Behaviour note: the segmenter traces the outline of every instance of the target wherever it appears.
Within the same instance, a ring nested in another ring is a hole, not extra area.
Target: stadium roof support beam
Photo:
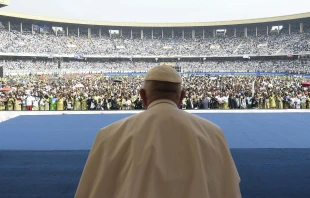
[[[237,30],[238,29],[234,28],[234,37],[237,37]]]
[[[32,24],[31,27],[31,33],[34,34],[34,24]]]
[[[300,33],[303,33],[304,27],[304,25],[302,21],[300,24]]]
[[[121,28],[120,30],[120,34],[121,38],[123,36],[123,32]]]
[[[77,30],[78,38],[80,35],[80,30],[78,26]]]
[[[174,30],[172,28],[172,38],[174,38]]]
[[[247,33],[247,27],[245,27],[244,30],[244,37],[247,38],[248,34],[247,36],[248,31]]]
[[[9,20],[8,22],[8,30],[10,33],[11,29],[11,25]]]
[[[288,27],[289,31],[289,36],[291,33],[291,24],[289,24],[289,29]]]
[[[205,29],[203,29],[203,33],[202,38],[205,39]]]
[[[184,29],[182,29],[182,39],[184,39]]]
[[[213,36],[215,39],[216,35],[216,31],[217,30],[213,29]]]
[[[66,35],[69,36],[69,27],[67,25],[66,30]]]
[[[23,33],[23,25],[21,21],[20,26],[20,32]]]
[[[88,31],[88,39],[91,39],[91,28],[89,26]]]
[[[192,33],[192,39],[195,39],[195,30],[193,28]]]
[[[151,35],[152,40],[154,37],[154,33],[152,28]]]
[[[269,36],[269,27],[267,25],[267,36]]]
[[[133,39],[133,32],[131,28],[131,39]]]
[[[162,27],[162,38],[164,38],[164,32]]]
[[[99,38],[103,37],[102,36],[102,31],[100,27],[99,29]]]
[[[256,37],[258,37],[258,28],[256,26]]]
[[[141,39],[143,39],[143,29],[141,29]]]

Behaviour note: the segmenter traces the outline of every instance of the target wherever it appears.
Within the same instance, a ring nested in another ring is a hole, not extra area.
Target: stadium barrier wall
[[[40,115],[44,116],[57,115],[75,115],[80,114],[78,115],[85,114],[83,115],[92,114],[90,115],[99,114],[135,114],[143,112],[140,110],[121,110],[119,111],[4,111],[0,112],[0,123],[19,116],[36,116]],[[279,110],[269,109],[264,110],[260,109],[248,109],[240,110],[242,109],[238,110],[184,110],[184,111],[195,114],[220,114],[225,113],[223,114],[236,113],[310,113],[310,109],[283,109]]]
[[[6,72],[4,71],[5,74],[9,76],[17,76],[17,75],[21,76],[33,74],[40,75],[51,75],[58,74],[62,75],[71,74],[83,74],[87,75],[100,74],[111,77],[114,76],[142,76],[146,75],[146,71],[144,72],[133,72],[129,71],[115,72],[107,72],[105,69],[104,71],[100,70],[69,70],[59,69],[57,70],[36,71],[16,70],[11,70],[10,72]],[[262,75],[281,76],[293,76],[310,78],[310,74],[301,74],[289,73],[267,72],[178,72],[182,75],[232,75],[230,76],[237,75]]]
[[[267,72],[180,72],[180,74],[185,75],[268,75],[287,76],[299,76],[310,77],[310,74],[299,74],[285,73]],[[139,72],[133,73],[120,73],[114,72],[116,73],[104,73],[105,76],[118,76],[122,75],[127,76],[136,76],[145,75],[146,73]]]

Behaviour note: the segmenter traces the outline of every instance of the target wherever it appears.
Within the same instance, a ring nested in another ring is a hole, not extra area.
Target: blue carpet
[[[82,115],[42,116],[22,116],[0,123],[0,198],[31,198],[35,197],[50,198],[63,198],[73,197],[90,148],[99,129],[122,118],[130,116],[130,114],[120,114],[116,115]],[[199,114],[197,115],[211,120],[223,129],[242,180],[241,186],[243,198],[310,198],[310,135],[309,131],[310,125],[310,113],[294,113],[234,114],[226,114]]]
[[[82,170],[88,155],[88,151],[0,151],[0,197],[3,198],[65,198],[72,198],[76,190]],[[241,178],[241,189],[243,198],[310,198],[310,190],[309,186],[310,180],[310,149],[231,149],[232,153]]]
[[[53,115],[45,116],[22,116],[0,123],[0,150],[89,150],[99,129],[120,119],[130,116],[132,114],[102,115],[67,115],[57,116]],[[310,138],[309,130],[310,126],[310,113],[280,113],[248,114],[231,114],[199,114],[197,115],[210,120],[220,126],[223,130],[227,139],[230,148],[310,148],[309,138]]]

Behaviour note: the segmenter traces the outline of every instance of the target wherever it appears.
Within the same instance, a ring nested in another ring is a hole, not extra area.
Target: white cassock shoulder
[[[126,142],[124,145],[123,139],[118,136],[119,127],[124,120],[122,120],[100,130],[97,135],[94,142],[83,171],[77,191],[75,197],[77,198],[81,198],[114,197],[116,187],[116,181],[121,170],[123,169],[124,165],[122,162],[123,156],[127,154]]]

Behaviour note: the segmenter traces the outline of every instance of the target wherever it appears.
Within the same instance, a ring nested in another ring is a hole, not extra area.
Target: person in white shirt
[[[126,109],[129,110],[131,109],[132,103],[130,99],[129,98],[126,102]]]
[[[296,96],[295,101],[295,107],[296,109],[300,109],[301,107],[301,101],[299,96]]]
[[[85,166],[74,198],[99,198],[103,197],[110,198],[178,198],[182,197],[195,198],[241,198],[239,183],[240,178],[223,133],[221,129],[211,122],[202,118],[179,109],[178,108],[186,94],[181,88],[182,79],[179,74],[171,67],[163,65],[152,68],[146,75],[143,87],[140,91],[143,103],[147,110],[116,122],[100,130],[96,137]]]
[[[290,108],[295,109],[296,107],[296,100],[297,98],[293,96],[290,98]]]
[[[33,106],[32,110],[39,110],[39,106],[40,98],[36,96],[37,97],[33,97]]]
[[[26,107],[28,111],[32,111],[33,106],[34,98],[33,96],[29,94],[29,95],[26,96]]]

